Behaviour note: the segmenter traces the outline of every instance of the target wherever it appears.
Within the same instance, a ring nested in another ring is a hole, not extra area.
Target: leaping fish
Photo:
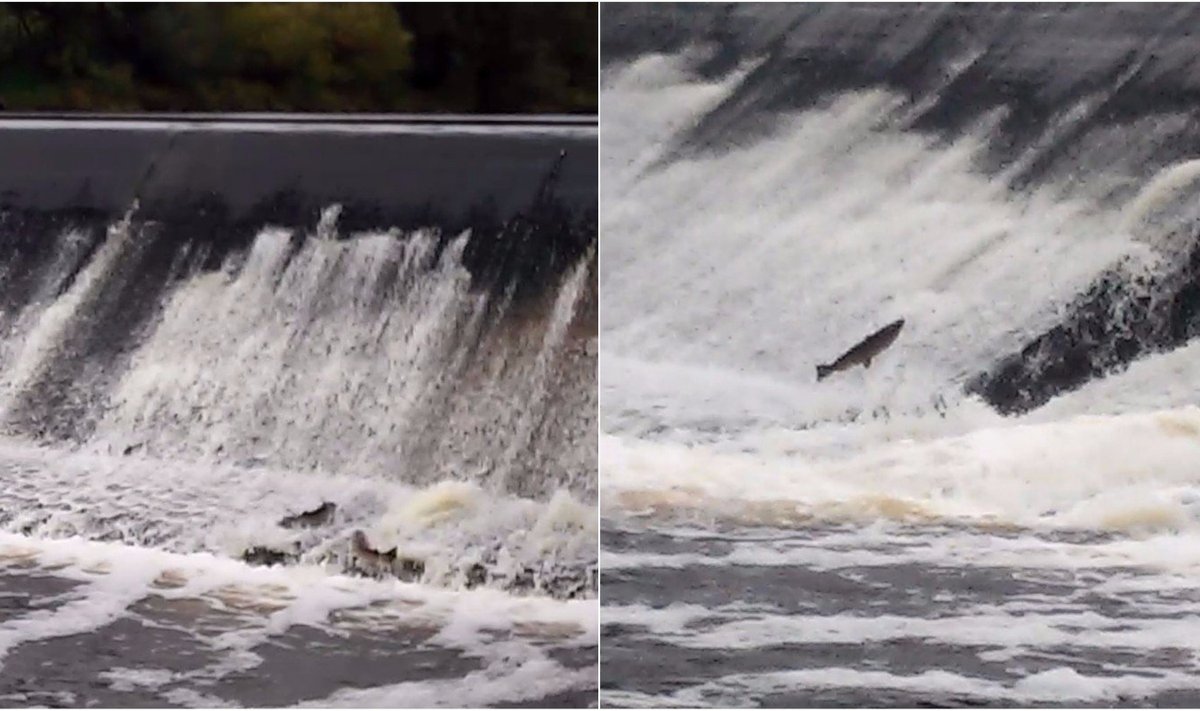
[[[830,365],[817,365],[817,381],[821,380],[833,373],[848,369],[853,366],[861,364],[866,368],[870,366],[872,359],[892,344],[895,340],[904,324],[904,319],[899,319],[868,336],[842,355]]]

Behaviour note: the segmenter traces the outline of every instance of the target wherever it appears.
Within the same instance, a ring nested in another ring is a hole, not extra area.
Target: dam
[[[17,674],[0,694],[34,703],[83,697],[108,703],[289,704],[306,700],[387,706],[398,682],[418,685],[428,701],[462,698],[452,679],[406,675],[419,651],[453,674],[487,676],[475,689],[480,704],[527,699],[582,703],[595,683],[596,522],[597,128],[593,116],[494,117],[219,115],[28,115],[0,114],[0,522],[0,565],[33,616],[0,614],[0,664]],[[360,671],[348,690],[341,665],[287,653],[331,635],[345,639],[344,652],[392,660]],[[357,531],[404,562],[387,576],[361,566],[348,544]],[[287,659],[282,677],[300,681],[251,692],[231,669],[269,671]],[[429,641],[461,609],[482,610],[489,622]],[[73,679],[43,680],[36,662],[46,652],[75,665]],[[94,643],[114,644],[116,666],[91,668],[76,652]],[[489,651],[496,624],[513,636],[508,653]],[[531,664],[556,680],[534,687],[521,680]],[[313,510],[330,512],[308,525],[290,525]],[[541,618],[566,626],[543,640]]]
[[[1200,410],[1196,409],[1200,339],[1200,235],[1195,6],[1075,4],[610,4],[602,7],[602,213],[601,314],[602,704],[606,707],[1052,706],[1196,704],[1194,632],[1184,622],[1200,595],[1200,577],[1190,554],[1200,530]],[[864,334],[902,318],[904,333],[870,363],[817,383],[812,370]]]

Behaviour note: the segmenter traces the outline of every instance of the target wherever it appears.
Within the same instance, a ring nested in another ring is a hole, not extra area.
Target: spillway
[[[5,115],[0,121],[0,556],[10,585],[35,613],[0,617],[0,663],[15,681],[0,691],[30,703],[287,704],[392,705],[420,697],[430,704],[462,702],[462,689],[437,675],[404,672],[432,660],[456,678],[480,678],[473,704],[585,698],[594,686],[595,632],[597,129],[587,117],[181,116]],[[345,664],[287,652],[337,637],[347,654],[392,660],[346,681]],[[46,649],[76,674],[27,687],[7,671],[31,668]],[[117,639],[111,667],[93,669],[73,652],[79,641]],[[287,667],[263,693],[240,687],[237,674],[271,674],[277,663]],[[356,530],[393,562],[383,565],[351,543]],[[491,642],[497,628],[512,638],[503,652]],[[142,648],[160,648],[159,659],[139,658]]]
[[[1197,156],[1194,9],[1188,6],[686,4],[617,6],[603,11],[601,462],[604,669],[601,694],[608,705],[1176,704],[1194,698],[1193,642],[1161,635],[1181,624],[1200,592],[1196,584],[1198,413],[1195,400],[1198,273]],[[904,329],[872,362],[818,380],[816,368],[898,318]]]

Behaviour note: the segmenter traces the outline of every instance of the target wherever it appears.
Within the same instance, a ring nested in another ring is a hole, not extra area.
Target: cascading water
[[[577,157],[595,149],[594,127],[174,126],[114,125],[88,128],[99,147],[166,130],[173,137],[153,149],[124,213],[46,205],[24,194],[1,202],[0,452],[0,557],[9,583],[45,614],[0,618],[0,665],[13,682],[0,691],[27,701],[277,705],[301,702],[366,705],[463,703],[462,685],[474,690],[471,703],[594,699],[596,558],[596,212]],[[256,134],[247,144],[276,158],[252,168],[286,186],[287,157],[304,145],[338,191],[278,192],[235,205],[249,177],[227,167],[212,173],[233,186],[225,203],[186,181],[188,161],[203,161]],[[482,184],[499,168],[511,195],[491,195],[467,178],[438,205],[422,204],[421,187],[404,189],[405,171],[424,171],[432,195],[441,174],[462,170],[460,159]],[[347,192],[335,172],[339,145],[358,157],[356,181],[394,181],[382,204]],[[286,650],[324,644],[323,637],[344,639],[333,652],[391,661],[376,666],[330,662],[298,674],[292,666],[320,661],[322,654],[291,658]],[[45,647],[66,660],[74,675],[26,689],[20,673]],[[114,665],[90,670],[70,653],[72,640],[116,636]],[[239,674],[276,676],[278,684],[257,691],[239,687]],[[40,127],[19,122],[6,129],[40,141]],[[409,168],[390,163],[389,150],[412,158]],[[65,143],[80,129],[53,124]],[[171,177],[185,176],[183,193],[170,193]],[[160,649],[156,659],[140,659],[140,648]],[[153,637],[164,626],[178,636]]]
[[[604,695],[607,705],[667,704],[1163,703],[1193,699],[1195,630],[1167,635],[1200,594],[1196,564],[1199,424],[1188,357],[1199,329],[1194,161],[1197,139],[1190,64],[1196,44],[1180,30],[1195,11],[1096,7],[741,5],[737,6],[624,6],[603,12],[601,443]],[[871,362],[817,381],[816,372],[872,332],[902,317],[901,334]]]

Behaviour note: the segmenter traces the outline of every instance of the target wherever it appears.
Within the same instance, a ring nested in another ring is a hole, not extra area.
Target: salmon
[[[842,355],[830,365],[817,365],[817,380],[819,381],[832,374],[860,364],[865,368],[870,366],[873,359],[895,341],[904,323],[904,319],[899,319],[868,336]]]
[[[286,517],[281,520],[279,525],[286,528],[312,528],[326,525],[332,521],[336,512],[336,504],[329,502],[324,502],[317,509]]]

